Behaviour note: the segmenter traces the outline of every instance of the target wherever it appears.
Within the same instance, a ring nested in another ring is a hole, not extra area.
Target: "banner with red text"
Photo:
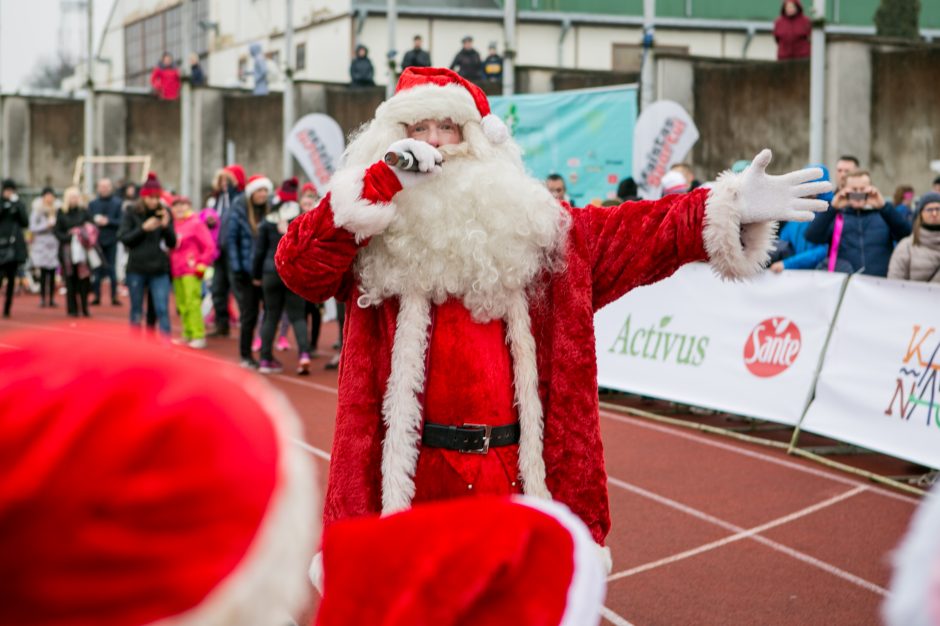
[[[794,425],[806,409],[825,339],[837,309],[845,275],[811,271],[790,271],[779,274],[766,273],[748,282],[721,281],[706,264],[692,264],[660,283],[637,289],[595,314],[599,386]]]
[[[849,283],[820,374],[815,398],[801,427],[805,430],[940,469],[940,286],[855,275]]]
[[[310,181],[316,188],[320,196],[325,195],[328,182],[338,166],[345,146],[344,134],[337,122],[328,115],[316,113],[307,115],[297,121],[287,137],[287,146],[294,158],[299,162]]]
[[[684,159],[699,138],[699,133],[692,119],[682,106],[675,102],[667,100],[661,100],[644,109],[636,123],[633,148],[633,177],[638,187],[640,196],[645,199],[658,199],[661,195],[661,180],[670,167]]]

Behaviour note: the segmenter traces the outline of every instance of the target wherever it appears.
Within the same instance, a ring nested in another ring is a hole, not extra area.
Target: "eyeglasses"
[[[922,213],[939,214],[940,214],[940,207],[929,207],[922,209]]]

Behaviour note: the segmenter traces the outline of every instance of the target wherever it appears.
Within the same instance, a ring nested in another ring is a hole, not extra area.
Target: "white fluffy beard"
[[[571,217],[551,195],[541,183],[525,173],[515,145],[497,147],[478,143],[486,140],[477,128],[465,128],[464,133],[469,140],[457,146],[445,146],[441,151],[445,157],[442,172],[422,184],[400,191],[393,200],[398,212],[386,232],[373,238],[356,260],[363,303],[376,304],[386,298],[406,294],[422,295],[439,304],[451,297],[460,298],[478,322],[505,317],[511,295],[525,289],[543,269],[558,270]]]

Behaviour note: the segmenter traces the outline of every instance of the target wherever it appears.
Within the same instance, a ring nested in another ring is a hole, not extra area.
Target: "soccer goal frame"
[[[148,171],[150,171],[151,155],[133,156],[125,155],[123,156],[99,156],[89,157],[81,156],[77,157],[73,174],[73,185],[81,187],[86,164],[91,165],[101,164],[105,165],[112,164],[128,164],[135,165],[140,164],[142,174],[139,183],[145,182]]]

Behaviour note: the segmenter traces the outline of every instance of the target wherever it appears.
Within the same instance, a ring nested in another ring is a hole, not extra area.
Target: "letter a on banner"
[[[307,176],[316,188],[319,195],[325,195],[328,182],[338,166],[344,147],[344,137],[342,129],[334,119],[324,114],[315,113],[304,116],[292,128],[287,140],[287,147],[303,168]]]
[[[671,166],[683,160],[699,138],[698,130],[688,113],[676,102],[661,99],[642,112],[635,126],[633,152],[633,177],[638,187],[640,196],[645,199],[658,199],[661,195],[661,180]]]

